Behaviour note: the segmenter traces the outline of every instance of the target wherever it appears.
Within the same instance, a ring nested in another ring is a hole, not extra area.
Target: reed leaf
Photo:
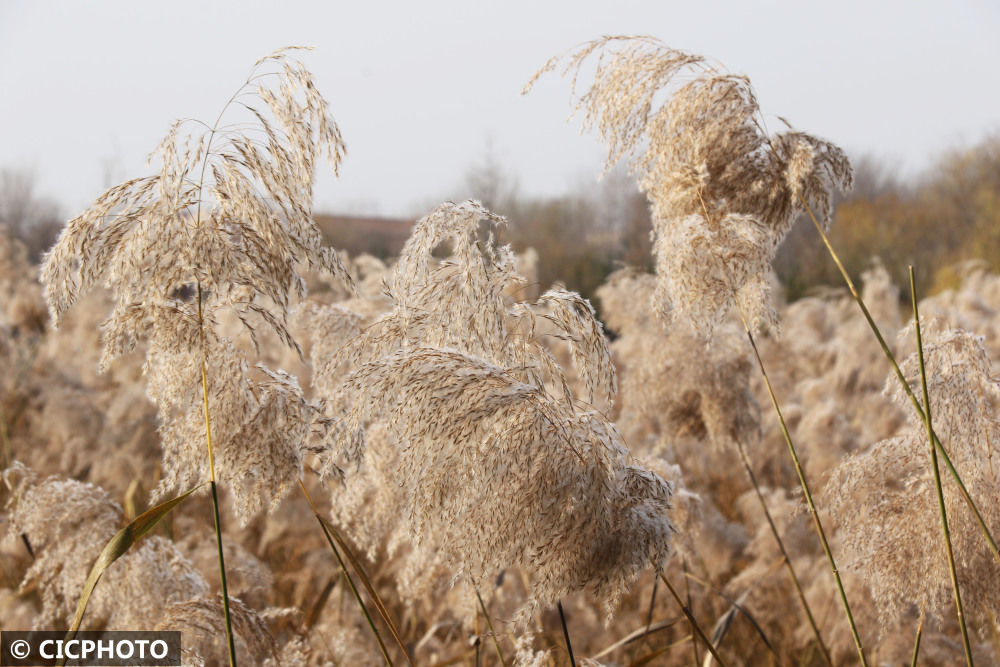
[[[147,510],[127,524],[108,542],[95,562],[86,580],[78,602],[76,611],[66,639],[74,637],[79,629],[91,596],[105,570],[121,556],[125,553],[171,511],[204,485],[204,483],[180,495]]]

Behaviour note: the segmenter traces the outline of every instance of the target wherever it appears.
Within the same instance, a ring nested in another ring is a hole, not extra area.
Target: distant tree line
[[[977,261],[1000,273],[1000,135],[990,136],[970,148],[946,152],[918,178],[903,179],[889,164],[867,155],[855,160],[855,189],[840,199],[829,237],[855,281],[879,257],[906,298],[907,266],[914,265],[921,295],[957,286],[963,266]],[[510,240],[518,250],[531,246],[539,253],[539,280],[543,287],[557,280],[589,297],[611,271],[622,265],[651,268],[649,205],[625,173],[613,172],[600,184],[563,197],[538,200],[520,199],[512,188],[493,208],[511,218]],[[843,285],[838,270],[827,254],[811,222],[803,216],[781,246],[773,266],[789,300],[798,299],[819,287]],[[484,188],[484,195],[506,190],[495,186]],[[490,182],[479,173],[478,180]]]
[[[1000,135],[988,137],[971,148],[946,152],[919,178],[907,180],[899,177],[888,164],[867,156],[855,160],[856,181],[854,190],[840,199],[830,237],[855,280],[878,256],[899,286],[907,285],[907,265],[916,267],[920,292],[926,294],[957,285],[962,265],[972,261],[985,262],[993,271],[1000,271]],[[652,268],[649,211],[647,202],[625,170],[614,170],[601,181],[560,197],[531,198],[520,195],[516,184],[490,156],[467,172],[461,193],[510,218],[511,225],[498,233],[518,251],[534,248],[539,256],[537,271],[540,290],[558,281],[590,298],[612,270],[626,265],[648,269]],[[22,240],[35,260],[54,240],[63,222],[55,203],[35,191],[33,175],[22,170],[0,169],[0,230]],[[841,284],[840,277],[807,218],[798,221],[779,251],[773,266],[791,301],[821,286]],[[354,254],[365,251],[387,259],[400,248],[413,221],[343,216],[317,216],[330,244]]]
[[[839,204],[830,237],[848,271],[856,279],[870,264],[878,256],[906,297],[907,265],[914,265],[920,293],[925,294],[957,286],[962,266],[972,261],[984,262],[994,271],[1000,271],[1000,136],[991,136],[971,148],[947,152],[919,178],[906,182],[897,177],[889,166],[871,158],[856,160],[856,187]],[[774,266],[790,300],[801,296],[818,286],[840,284],[839,274],[820,242],[811,221],[800,219],[780,249]]]
[[[0,169],[0,234],[8,234],[24,243],[31,259],[37,262],[43,252],[53,244],[64,222],[56,204],[50,199],[35,192],[35,176],[29,171],[10,168]]]

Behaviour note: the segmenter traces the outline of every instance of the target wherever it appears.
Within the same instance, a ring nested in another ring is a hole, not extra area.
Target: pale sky
[[[349,150],[338,180],[324,170],[316,182],[316,210],[417,216],[444,199],[461,197],[464,174],[490,150],[525,195],[559,195],[599,177],[604,150],[593,135],[579,136],[579,122],[566,122],[570,109],[569,82],[550,75],[527,97],[519,95],[524,82],[551,56],[603,34],[650,34],[675,47],[708,56],[750,77],[771,128],[782,115],[800,129],[836,142],[854,155],[869,153],[886,159],[905,175],[916,174],[947,147],[971,145],[1000,127],[1000,4],[993,0],[960,0],[953,2],[842,0],[837,2],[657,1],[487,2],[343,2],[171,0],[167,2],[0,0],[0,167],[32,170],[39,193],[56,200],[68,217],[88,205],[108,184],[150,172],[144,161],[176,117],[213,119],[257,58],[285,44],[313,45],[316,50],[304,56],[342,131]]]

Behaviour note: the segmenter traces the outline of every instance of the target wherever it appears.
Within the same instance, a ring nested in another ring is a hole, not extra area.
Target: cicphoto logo
[[[0,634],[0,665],[21,666],[33,665],[38,666],[58,665],[75,666],[93,666],[104,665],[110,667],[129,665],[142,666],[181,666],[181,632],[142,632],[134,631],[80,632],[71,638],[61,631],[5,631]]]

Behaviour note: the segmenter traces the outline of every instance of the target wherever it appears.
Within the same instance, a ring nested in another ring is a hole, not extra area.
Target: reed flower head
[[[852,171],[844,152],[829,142],[795,130],[769,136],[761,123],[759,107],[748,78],[723,71],[702,57],[670,48],[652,37],[607,37],[587,43],[566,57],[553,58],[535,74],[524,90],[529,90],[540,76],[567,60],[564,73],[572,73],[575,95],[577,80],[591,56],[597,53],[592,85],[579,97],[575,109],[583,111],[584,129],[595,128],[608,148],[606,169],[623,159],[629,160],[652,205],[654,248],[658,281],[654,308],[666,317],[678,316],[707,337],[735,305],[756,328],[777,323],[769,302],[768,270],[777,248],[806,200],[824,221],[830,221],[833,190],[851,187]]]
[[[926,431],[923,422],[914,417],[900,435],[874,444],[870,449],[850,457],[832,473],[826,492],[830,509],[840,522],[839,534],[852,569],[857,569],[870,588],[883,618],[893,622],[915,607],[940,618],[951,614],[951,586],[945,550],[940,534],[938,503],[934,486]],[[1000,493],[997,460],[1000,431],[995,415],[1000,399],[1000,385],[991,375],[989,358],[980,339],[966,332],[934,326],[922,327],[925,338],[924,353],[934,429],[992,531],[1000,525],[1000,510],[992,500]],[[974,518],[951,481],[942,471],[944,495],[964,607],[971,614],[997,614],[995,590],[1000,586],[1000,568],[985,543]],[[900,365],[912,387],[920,387],[916,354]],[[908,409],[908,402],[894,376],[887,379],[887,393]]]
[[[58,325],[63,314],[84,293],[103,281],[115,306],[103,325],[104,366],[142,341],[146,342],[148,393],[160,411],[165,473],[160,490],[190,486],[205,476],[201,372],[207,365],[209,409],[219,456],[219,476],[231,484],[240,516],[244,520],[266,504],[278,499],[298,475],[304,439],[315,428],[322,430],[319,406],[305,400],[297,383],[285,374],[263,368],[253,372],[238,341],[226,340],[219,328],[229,320],[239,320],[250,343],[258,345],[259,333],[268,332],[298,350],[287,323],[291,299],[305,295],[300,266],[326,270],[351,282],[334,250],[323,246],[310,209],[315,160],[325,154],[336,168],[345,149],[340,134],[307,69],[284,48],[260,60],[212,127],[197,124],[200,134],[184,137],[185,121],[176,123],[153,154],[161,163],[159,174],[131,180],[109,189],[82,214],[70,221],[44,260],[41,275],[53,320]],[[221,125],[224,114],[244,110],[248,124]]]
[[[596,412],[574,412],[568,404],[553,399],[541,387],[520,381],[504,369],[469,354],[438,348],[416,348],[364,364],[348,377],[345,388],[358,394],[356,422],[385,420],[405,452],[395,478],[410,507],[411,532],[418,541],[431,540],[449,553],[454,563],[477,580],[516,564],[531,572],[536,598],[551,602],[590,583],[600,598],[613,603],[627,582],[648,566],[662,564],[668,553],[672,528],[666,517],[672,487],[658,476],[629,461],[628,453],[615,427]]]
[[[408,520],[404,527],[409,539],[417,542],[416,557],[422,557],[421,545],[432,544],[451,568],[453,578],[469,574],[477,583],[507,567],[521,566],[533,576],[533,599],[551,601],[589,584],[610,605],[642,568],[663,566],[673,529],[666,516],[672,485],[632,461],[617,429],[600,410],[610,408],[618,387],[606,338],[590,304],[574,293],[555,288],[532,303],[512,300],[507,288],[519,282],[511,249],[478,236],[480,221],[504,222],[474,202],[444,204],[419,221],[387,283],[394,308],[377,319],[327,363],[327,368],[351,367],[347,377],[330,383],[337,373],[317,372],[332,390],[330,404],[346,409],[341,434],[367,433],[364,438],[346,437],[346,453],[365,460],[365,469],[391,491],[373,491],[380,500],[367,506],[392,506]],[[565,343],[576,373],[571,379],[549,347]],[[441,244],[450,244],[451,254],[440,262],[431,254]],[[371,449],[362,448],[370,434],[376,439]],[[378,512],[380,524],[393,512]]]
[[[9,536],[23,536],[36,556],[21,582],[21,591],[37,586],[41,593],[42,608],[35,618],[35,628],[57,627],[70,621],[83,585],[97,556],[123,523],[123,512],[104,490],[94,485],[52,476],[43,478],[18,462],[3,472],[4,481],[11,487]],[[152,629],[167,606],[207,593],[207,582],[171,542],[159,536],[151,536],[111,565],[105,573],[88,607],[88,620],[115,629]]]

